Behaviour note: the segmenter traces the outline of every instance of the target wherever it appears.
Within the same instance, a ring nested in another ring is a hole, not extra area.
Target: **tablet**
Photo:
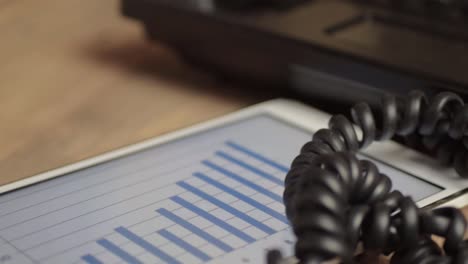
[[[236,113],[68,166],[0,187],[0,264],[23,263],[85,263],[89,264],[110,263],[264,263],[265,251],[273,247],[291,255],[294,242],[282,204],[283,181],[290,164],[304,143],[310,139],[314,131],[327,126],[329,115],[307,106],[287,100],[275,100],[251,107]],[[374,161],[382,171],[393,179],[394,187],[413,197],[422,208],[464,192],[468,182],[456,177],[453,171],[435,166],[436,162],[413,151],[393,143],[377,144],[359,156]]]

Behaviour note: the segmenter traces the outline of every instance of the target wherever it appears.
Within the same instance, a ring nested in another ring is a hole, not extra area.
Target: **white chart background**
[[[287,254],[291,253],[293,238],[284,219],[284,207],[280,199],[284,188],[282,183],[288,167],[302,145],[311,138],[310,134],[266,116],[260,116],[155,147],[139,153],[73,173],[66,176],[17,191],[0,197],[0,264],[25,263],[194,263],[200,262],[227,263],[263,263],[266,248],[280,248]],[[393,168],[381,165],[380,169],[394,178],[395,187],[419,200],[441,190]],[[218,204],[185,188],[180,185],[189,185],[217,200]],[[167,214],[175,215],[181,222],[176,221]],[[181,204],[180,200],[186,201],[188,205]],[[209,179],[199,178],[199,174]]]

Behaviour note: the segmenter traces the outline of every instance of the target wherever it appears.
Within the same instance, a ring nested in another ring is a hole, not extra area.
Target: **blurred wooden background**
[[[23,0],[0,0],[0,185],[9,182],[70,163],[207,119],[227,113],[261,100],[258,96],[247,96],[234,87],[229,87],[214,80],[208,74],[196,71],[183,63],[167,48],[149,43],[146,39],[139,24],[120,16],[118,0],[43,0],[39,1]]]

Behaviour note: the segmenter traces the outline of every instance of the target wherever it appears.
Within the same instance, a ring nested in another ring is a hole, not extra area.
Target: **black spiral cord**
[[[301,264],[314,264],[333,259],[339,259],[343,263],[354,263],[353,255],[360,242],[365,252],[391,255],[391,264],[468,264],[468,241],[463,240],[467,224],[463,214],[456,208],[443,208],[432,210],[419,209],[413,200],[396,190],[391,190],[392,182],[386,175],[380,173],[371,161],[357,159],[356,152],[368,146],[374,141],[388,140],[398,134],[421,146],[444,164],[452,166],[461,177],[468,178],[468,107],[457,94],[446,92],[440,93],[429,100],[422,92],[414,91],[404,98],[387,95],[382,98],[380,114],[374,114],[368,104],[360,103],[354,106],[351,111],[352,121],[342,115],[333,116],[329,122],[329,128],[320,130],[315,133],[312,140],[303,146],[299,156],[295,158],[285,180],[284,202],[286,207],[286,213],[296,237],[295,254]],[[278,251],[270,251],[267,257],[268,264],[281,264],[282,256]],[[441,236],[445,241],[442,249],[431,239],[431,235]]]

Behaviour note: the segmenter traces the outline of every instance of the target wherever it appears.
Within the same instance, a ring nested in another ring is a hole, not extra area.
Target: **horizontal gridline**
[[[130,187],[136,184],[143,183],[141,182],[134,182],[131,184],[123,186],[119,189],[104,193],[97,196],[91,197],[79,203],[75,203],[70,205],[71,206],[77,205],[81,203],[82,202],[86,202],[91,200],[97,198],[113,193],[115,191],[122,190],[122,189]],[[24,217],[22,217],[22,221],[16,223],[9,226],[4,227],[0,230],[9,228],[10,227],[33,220],[38,217],[46,215],[60,210],[68,208],[70,206],[68,206],[46,213],[48,214],[42,214],[35,217],[31,219],[24,219]],[[153,191],[155,191],[165,187],[167,187],[171,184],[167,184],[167,185],[162,186],[148,191],[148,192]],[[137,196],[128,198],[131,199],[139,196],[137,195]],[[276,197],[277,200],[279,200],[279,197]],[[153,180],[150,178],[148,178],[148,180]],[[139,195],[142,195],[146,193],[143,193]],[[120,202],[126,202],[124,201],[126,200],[122,201]]]
[[[264,231],[267,231],[264,233],[272,234],[278,232],[257,220],[254,224],[256,225],[254,226]],[[235,217],[239,217],[239,214],[245,214],[245,213],[238,211],[238,213],[236,214],[234,214],[233,218]],[[144,223],[147,221],[143,221],[130,226],[130,227]],[[211,196],[210,200],[217,199],[213,197],[217,196],[216,195],[215,193],[215,196]],[[95,240],[90,240],[84,243],[83,244],[85,244]],[[253,218],[247,215],[244,217],[248,217],[252,219],[254,219]],[[216,194],[220,194],[224,192],[220,191]],[[231,204],[236,202],[239,200],[234,200],[236,201],[231,202]],[[48,258],[47,258],[41,260],[46,260],[50,258],[49,256]],[[254,208],[251,211],[257,210]],[[201,199],[197,201],[201,201],[203,199]],[[175,209],[177,209],[182,207],[178,207]],[[61,252],[57,254],[60,254],[64,252]],[[222,203],[224,202],[218,201]],[[148,219],[148,221],[150,220],[152,219]],[[81,246],[81,244],[77,246]],[[157,217],[156,215],[154,218]]]
[[[101,175],[109,172],[105,170],[110,164],[104,164],[97,168],[92,167],[92,169],[95,169],[99,171],[97,174],[91,174],[84,177],[75,177],[78,178],[61,184],[56,184],[51,186],[47,186],[47,188],[43,188],[27,194],[2,201],[0,203],[0,207],[2,214],[0,214],[0,217],[7,215],[2,212],[6,211],[1,206],[2,204],[7,203],[11,201],[29,196],[34,194],[38,192],[45,191],[53,188],[60,187],[61,185],[74,183],[77,181],[82,181],[88,178],[95,178],[102,177]],[[149,165],[144,167],[138,167],[138,169],[130,171],[121,175],[117,173],[117,177],[112,177],[108,180],[97,182],[98,184],[102,184],[107,183],[114,180],[128,176],[131,173],[136,173],[153,169],[158,165],[153,162]],[[200,155],[200,153],[203,153],[203,150],[199,151],[192,151],[197,153],[193,157]],[[185,159],[191,160],[189,156],[184,155]],[[59,198],[63,196],[58,196],[48,200],[47,201],[53,200],[55,198]],[[160,161],[165,163],[173,159],[168,159],[168,160]],[[177,170],[185,166],[179,166]],[[33,204],[27,207],[33,206],[38,204]],[[208,148],[205,152],[209,152]],[[148,157],[145,159],[153,159]],[[56,179],[60,180],[63,178],[58,178]],[[86,189],[87,188],[83,188],[79,190]],[[64,195],[70,194],[69,192]],[[7,213],[9,214],[15,211]],[[21,209],[26,209],[25,207]]]
[[[279,232],[288,228],[286,225],[283,229],[276,230],[274,231],[275,233]],[[147,234],[142,236],[143,237],[149,236],[150,235],[159,231],[154,231],[156,232],[151,232]],[[129,243],[128,241],[127,243],[125,243],[118,246],[122,247]],[[251,227],[249,226],[240,231],[244,231]],[[262,238],[267,237],[267,236],[271,234],[264,234],[266,235]],[[169,226],[162,230],[167,230],[165,229],[172,227],[170,226]],[[265,222],[271,219],[273,218],[268,218]],[[162,244],[158,246],[162,246],[167,244]],[[231,219],[235,218],[235,216],[234,216],[229,219]],[[99,252],[97,253],[94,254],[96,255],[100,254]],[[186,219],[186,221],[189,221],[191,219]],[[210,227],[211,226],[204,228],[206,229]],[[181,239],[184,239],[184,237],[181,237]],[[254,240],[256,241],[251,241],[254,242],[259,240]],[[249,244],[247,243],[245,246],[246,246]],[[227,235],[231,235],[233,234],[229,234]],[[172,225],[173,226],[177,224]],[[255,210],[254,208],[253,210]]]
[[[254,220],[253,226],[254,226],[268,234],[272,234],[277,232],[277,230],[275,230],[263,224],[262,222],[258,221],[251,217],[246,214],[246,212],[237,211],[233,214],[232,218],[239,218],[244,219],[247,217]],[[192,192],[194,191],[198,194],[202,193],[205,195],[202,197],[209,197],[209,201],[214,201],[216,200],[219,201],[214,204],[223,206],[210,210],[213,211],[220,208],[222,209],[225,208],[230,205],[216,199],[216,195],[214,196],[210,196],[197,188],[195,188],[192,186],[183,182],[181,182],[177,183],[188,188],[188,191]],[[193,202],[195,204],[200,201],[204,201],[201,199]],[[265,204],[268,206],[276,202],[272,201],[271,204]],[[230,203],[232,204],[236,202],[240,200],[236,200],[232,202]],[[254,211],[259,209],[254,208],[250,211]],[[173,210],[182,208],[182,205],[181,207],[177,207]],[[228,210],[229,213],[232,213],[232,210]],[[222,191],[221,190],[218,194],[222,193]],[[230,207],[236,210],[234,207]],[[248,220],[249,224],[251,224],[250,220],[249,222]],[[239,215],[244,215],[243,217]]]
[[[173,184],[167,184],[154,190],[150,190],[136,197],[162,189],[177,186],[181,190],[172,196],[143,206],[86,227],[75,232],[81,232],[97,224],[101,224],[124,215],[131,214],[138,210],[149,208],[162,201],[169,200],[179,205],[178,209],[185,208],[208,221],[211,222],[211,226],[219,227],[227,232],[226,237],[233,236],[245,241],[244,247],[259,240],[244,232],[253,227],[264,233],[263,239],[268,236],[288,228],[288,221],[283,213],[269,207],[273,203],[283,203],[280,195],[264,187],[261,182],[270,182],[283,188],[284,184],[282,180],[286,167],[276,162],[233,142],[226,142],[225,146],[229,147],[231,151],[238,151],[238,153],[231,153],[221,150],[214,150],[213,155],[225,162],[214,162],[208,159],[202,160],[199,164],[207,170],[200,170]],[[105,250],[101,252],[109,252],[118,257],[126,263],[142,263],[138,259],[121,248],[126,244],[131,243],[138,245],[147,253],[151,253],[167,263],[182,263],[177,260],[177,256],[170,256],[130,230],[134,225],[125,227],[121,226],[99,239],[93,241]],[[202,261],[207,261],[213,259],[209,255],[193,247],[184,240],[185,236],[180,237],[167,230],[170,226],[178,225],[201,237],[210,244],[215,245],[225,253],[229,253],[236,249],[219,239],[200,229],[163,207],[154,211],[171,220],[174,224],[159,230],[155,230],[149,234],[156,233],[165,238],[171,243],[181,248]],[[210,212],[218,209],[223,210],[231,215],[229,219],[239,219],[248,224],[245,228],[239,229],[214,216]],[[80,259],[87,263],[102,263],[99,259],[100,252],[81,254]],[[125,244],[115,244],[104,237],[117,233],[129,240]],[[231,205],[240,201],[253,207],[248,213],[240,211]],[[200,201],[206,201],[216,206],[213,210],[205,211],[194,204]],[[274,218],[285,225],[282,229],[276,230],[265,223]],[[233,202],[228,204],[216,198],[216,195],[225,193],[235,198]],[[41,262],[50,259],[91,242],[89,241],[42,259]],[[267,205],[249,197],[255,195],[262,195],[272,200]],[[261,211],[270,217],[258,221],[249,212]],[[206,186],[211,186],[216,188],[218,192],[214,196],[201,190]],[[185,181],[194,178],[201,180],[203,185],[195,187]],[[242,187],[251,189],[252,195],[247,195],[235,190]],[[179,195],[190,194],[197,196],[198,200],[186,200]],[[237,182],[235,186],[223,184],[220,180],[225,178]],[[57,240],[53,238],[26,250],[26,251]],[[251,175],[255,175],[255,181],[243,176],[247,172]],[[135,224],[140,225],[159,216],[154,217]],[[123,200],[116,203],[112,203],[107,206],[113,206],[127,201]],[[216,177],[211,176],[212,171],[218,173]],[[88,213],[100,211],[104,206]],[[228,169],[224,168],[228,165],[235,167]],[[80,219],[84,215],[78,215],[75,219]],[[74,235],[70,233],[58,238]],[[29,233],[17,239],[29,236]],[[107,196],[106,192],[101,196]]]
[[[83,214],[76,217],[70,220],[72,220],[81,217],[82,217],[88,214],[99,211],[107,207],[122,203],[128,201],[126,200],[131,200],[131,199],[139,197],[145,194],[146,194],[159,190],[168,186],[163,186],[165,187],[161,187],[154,189],[150,189],[149,191],[142,193],[139,194],[129,198],[129,199],[122,201],[120,201],[116,203],[111,204],[103,208],[99,208],[93,211],[86,214]],[[25,234],[24,236],[15,238],[15,240],[17,239],[21,239],[21,238],[31,234]],[[55,226],[56,225],[52,225],[48,228]],[[64,222],[61,222],[57,224],[61,224]]]
[[[143,237],[149,236],[150,235],[154,233],[166,232],[167,229],[171,227],[172,226],[169,226],[164,229],[153,232],[150,233],[142,236]],[[289,229],[288,225],[283,228],[275,231],[275,233]],[[268,237],[269,234],[265,234],[265,236],[252,242],[252,243]],[[130,243],[131,242],[127,242],[120,245],[118,246],[120,247],[124,247],[125,245]],[[249,226],[240,230],[243,231],[250,229],[249,228],[251,227]],[[178,238],[182,240],[186,237],[190,235],[190,234],[185,236]],[[223,239],[224,237],[232,235],[233,234],[228,234],[225,236],[217,239]],[[166,243],[159,245],[157,245],[161,247],[168,244]],[[267,221],[272,219],[273,218],[268,218],[268,219],[263,221],[263,222],[267,222]],[[246,243],[244,246],[240,246],[243,247],[247,246],[250,244]],[[97,252],[99,253],[95,253],[95,255],[99,255],[101,253]],[[205,245],[211,243],[209,242],[206,243],[202,245]],[[209,226],[204,229],[207,229],[212,226]],[[175,223],[173,226],[177,225],[177,223]],[[230,249],[227,251],[229,252],[232,250]],[[190,220],[191,219],[186,219],[186,221]],[[236,217],[232,217],[231,219],[234,218]]]
[[[278,232],[278,230],[275,230],[271,229],[272,232],[266,235],[272,234]],[[229,219],[232,219],[236,217],[237,216],[233,216]],[[264,221],[267,221],[271,219],[272,218],[269,218]],[[252,211],[257,210],[255,208],[250,211]]]
[[[210,221],[215,225],[219,226],[249,243],[254,243],[254,239],[236,228],[227,224],[221,220],[180,197],[176,195],[169,199],[188,209],[200,216]],[[182,218],[163,208],[156,209],[157,212],[199,236],[208,242],[228,253],[234,250],[233,248]],[[247,196],[234,190],[202,173],[194,173],[194,176],[209,184],[214,186],[259,209],[284,222],[285,216],[275,212],[264,205],[258,203]],[[221,173],[228,177],[237,181],[269,197],[278,202],[274,194],[260,186],[226,169],[207,160],[201,162],[208,167]],[[209,195],[185,182],[181,181],[176,184],[183,187],[197,195],[207,198]],[[178,245],[187,249],[188,243],[172,235],[164,229],[156,232],[164,234],[172,239],[173,243],[178,243]],[[207,261],[211,259],[194,248],[189,248],[190,252],[198,257],[202,256],[202,260]],[[177,263],[176,260],[165,258],[166,263]],[[236,159],[230,159],[235,163],[245,168],[245,164],[240,164]],[[259,174],[257,170],[253,172]],[[226,204],[222,206],[226,209]],[[207,201],[213,201],[212,198]],[[229,156],[225,155],[229,160]],[[246,168],[251,171],[253,169]],[[159,256],[162,253],[158,252]],[[265,178],[263,174],[261,176]],[[145,248],[148,250],[148,246]]]
[[[126,214],[131,213],[136,210],[140,209],[142,208],[133,208],[136,209],[129,212],[126,213]],[[144,208],[150,207],[152,204],[148,204],[150,205],[145,205]],[[155,203],[162,202],[160,201],[155,201],[157,202],[153,202]],[[116,216],[118,217],[121,216],[121,215]],[[108,219],[106,220],[110,220],[112,219]],[[123,215],[124,215],[123,213],[122,216]]]

